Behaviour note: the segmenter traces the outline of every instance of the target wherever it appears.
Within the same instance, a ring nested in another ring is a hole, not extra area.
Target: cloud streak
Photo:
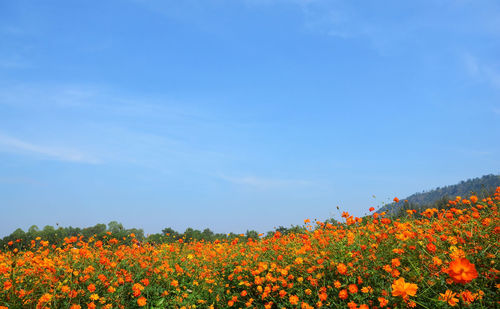
[[[312,184],[310,181],[294,179],[288,179],[268,178],[256,177],[252,176],[234,177],[221,176],[221,178],[233,184],[246,186],[264,190],[271,189],[285,188],[296,187],[308,186]]]
[[[96,164],[101,162],[131,164],[165,170],[175,170],[179,166],[172,162],[184,162],[184,168],[203,169],[229,157],[225,149],[220,151],[213,144],[207,142],[211,136],[225,132],[229,126],[239,128],[246,125],[215,111],[209,111],[194,104],[173,100],[163,95],[133,94],[110,88],[85,84],[28,84],[0,83],[0,110],[4,109],[7,113],[17,113],[27,120],[35,116],[37,120],[27,127],[6,120],[0,129],[0,152],[31,154],[62,161]],[[41,136],[37,141],[23,140],[22,136]],[[56,139],[43,134],[48,131],[58,132]],[[17,136],[10,135],[10,132],[16,132]],[[7,133],[2,136],[1,131]],[[50,141],[50,145],[43,140]]]
[[[80,163],[93,164],[101,163],[98,159],[94,158],[74,149],[69,149],[58,147],[49,147],[35,144],[12,137],[0,133],[0,151],[4,152],[19,153],[23,153],[32,155],[36,155],[50,159],[61,161]]]
[[[464,63],[469,73],[472,77],[476,78],[481,81],[488,83],[496,88],[500,88],[500,72],[497,71],[493,65],[484,63],[479,59],[471,54],[467,53],[464,56]]]

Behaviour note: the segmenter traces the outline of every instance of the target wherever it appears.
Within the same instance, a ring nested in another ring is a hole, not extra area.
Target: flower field
[[[479,200],[476,196],[453,199],[445,210],[429,209],[420,214],[409,210],[406,217],[395,219],[376,213],[359,219],[343,212],[344,223],[305,222],[305,232],[282,234],[276,232],[274,236],[255,239],[237,238],[226,241],[205,242],[184,240],[169,244],[149,244],[133,240],[131,245],[111,237],[102,240],[67,237],[65,246],[55,246],[42,239],[32,241],[30,250],[18,249],[15,241],[0,252],[0,308],[291,308],[444,308],[448,307],[471,308],[500,308],[499,251],[499,222],[500,186],[492,197]]]

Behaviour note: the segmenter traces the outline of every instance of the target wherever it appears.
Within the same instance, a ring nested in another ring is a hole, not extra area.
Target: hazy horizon
[[[169,227],[182,232],[188,227],[222,232],[269,231],[275,227],[297,225],[307,218],[324,220],[337,214],[336,206],[357,216],[400,197],[500,171],[500,19],[499,1],[386,1],[380,6],[375,2],[308,0],[194,0],[184,1],[134,0],[126,1],[4,1],[0,3],[0,199],[1,219],[0,238],[19,228],[50,225],[85,227],[117,220],[127,227],[143,228],[148,235]]]

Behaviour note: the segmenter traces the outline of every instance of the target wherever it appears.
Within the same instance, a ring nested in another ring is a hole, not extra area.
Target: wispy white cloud
[[[0,133],[0,152],[22,153],[32,155],[36,155],[44,158],[62,161],[82,163],[93,164],[97,164],[101,162],[98,159],[83,153],[77,150],[60,147],[53,147],[35,144],[6,135]]]
[[[471,76],[483,82],[487,82],[488,83],[496,88],[500,88],[500,70],[498,70],[498,66],[491,64],[486,63],[482,61],[477,57],[469,53],[465,53],[463,56],[464,65]]]
[[[291,179],[269,178],[257,177],[251,176],[235,177],[221,176],[222,179],[229,182],[234,184],[252,187],[258,189],[276,189],[281,188],[300,187],[312,185],[312,182],[305,180]]]
[[[18,84],[6,83],[0,86],[0,104],[9,105],[17,107],[77,107],[88,106],[96,103],[97,98],[103,99],[101,91],[98,87],[88,85],[79,85],[63,84],[59,85],[43,84]]]
[[[26,68],[30,66],[25,62],[18,59],[10,59],[2,58],[4,59],[0,59],[0,68],[11,69],[17,69]]]
[[[0,137],[0,151],[35,154],[49,158],[67,161],[93,163],[105,162],[109,163],[130,164],[169,171],[178,168],[177,162],[184,162],[184,166],[194,170],[209,170],[214,162],[223,162],[231,155],[204,141],[214,132],[226,131],[228,126],[236,127],[244,125],[233,118],[227,119],[212,110],[208,110],[190,102],[173,100],[164,95],[144,94],[132,94],[125,91],[99,86],[80,84],[10,84],[0,84],[0,107],[10,112],[14,111],[25,119],[36,119],[30,126],[21,126],[19,122],[6,121],[0,128],[4,132],[19,132],[16,137],[6,134]],[[37,136],[36,143],[24,139],[25,136]]]

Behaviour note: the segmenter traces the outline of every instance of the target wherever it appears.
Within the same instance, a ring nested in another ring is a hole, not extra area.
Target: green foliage
[[[59,246],[64,243],[65,238],[69,238],[74,236],[78,237],[82,237],[82,240],[87,240],[93,237],[95,240],[102,240],[106,238],[116,238],[121,240],[132,233],[136,234],[136,239],[143,241],[145,238],[144,233],[142,229],[125,229],[122,224],[112,220],[107,226],[104,224],[97,224],[94,226],[81,229],[82,228],[64,227],[55,227],[48,225],[41,230],[35,225],[31,226],[26,233],[19,228],[9,235],[0,240],[0,248],[4,247],[11,241],[20,244],[18,249],[26,248],[30,243],[38,238],[45,240],[54,245]]]
[[[441,188],[439,187],[430,191],[413,194],[404,199],[401,199],[399,203],[392,203],[384,206],[377,211],[379,213],[385,212],[392,217],[400,217],[406,215],[406,210],[413,209],[419,212],[429,208],[434,208],[441,209],[445,208],[450,199],[455,199],[456,196],[468,196],[474,194],[481,198],[491,195],[497,186],[500,186],[500,175],[495,175],[491,174],[476,178],[466,180],[454,185],[446,186]]]

